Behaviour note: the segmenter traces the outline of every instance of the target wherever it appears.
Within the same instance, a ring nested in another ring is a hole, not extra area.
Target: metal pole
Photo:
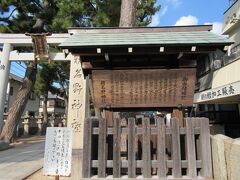
[[[5,103],[6,99],[6,95],[8,80],[9,79],[10,63],[9,58],[12,48],[11,44],[7,43],[6,42],[3,46],[2,58],[1,56],[0,59],[0,132],[2,131],[3,123],[3,116]]]

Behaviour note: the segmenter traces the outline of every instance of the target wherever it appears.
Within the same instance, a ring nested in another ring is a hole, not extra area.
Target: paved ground
[[[34,172],[35,172],[41,168],[43,164],[44,151],[45,139],[44,137],[34,137],[30,138],[20,139],[15,143],[13,145],[14,147],[10,149],[4,151],[0,151],[0,179],[3,180],[20,180],[25,178]]]

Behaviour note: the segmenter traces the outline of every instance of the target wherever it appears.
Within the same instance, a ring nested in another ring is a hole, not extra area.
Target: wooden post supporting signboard
[[[178,119],[179,120],[179,124],[181,128],[182,127],[184,126],[183,113],[181,110],[177,109],[173,109],[172,116],[170,117],[174,117]]]

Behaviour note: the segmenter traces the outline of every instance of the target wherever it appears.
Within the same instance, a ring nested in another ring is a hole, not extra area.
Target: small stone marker
[[[70,176],[71,172],[71,166],[72,146],[72,128],[60,127],[49,127],[47,128],[46,139],[44,159],[43,175],[60,176]]]

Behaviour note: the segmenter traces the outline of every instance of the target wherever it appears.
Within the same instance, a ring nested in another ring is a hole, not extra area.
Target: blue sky
[[[10,73],[11,73],[23,78],[25,76],[26,66],[24,63],[16,62],[11,62]]]
[[[161,8],[159,12],[153,17],[153,21],[150,26],[161,26],[184,25],[201,25],[209,23],[214,25],[214,32],[221,35],[221,31],[223,19],[223,14],[227,9],[229,6],[229,1],[227,0],[158,0],[157,3],[161,5]]]

